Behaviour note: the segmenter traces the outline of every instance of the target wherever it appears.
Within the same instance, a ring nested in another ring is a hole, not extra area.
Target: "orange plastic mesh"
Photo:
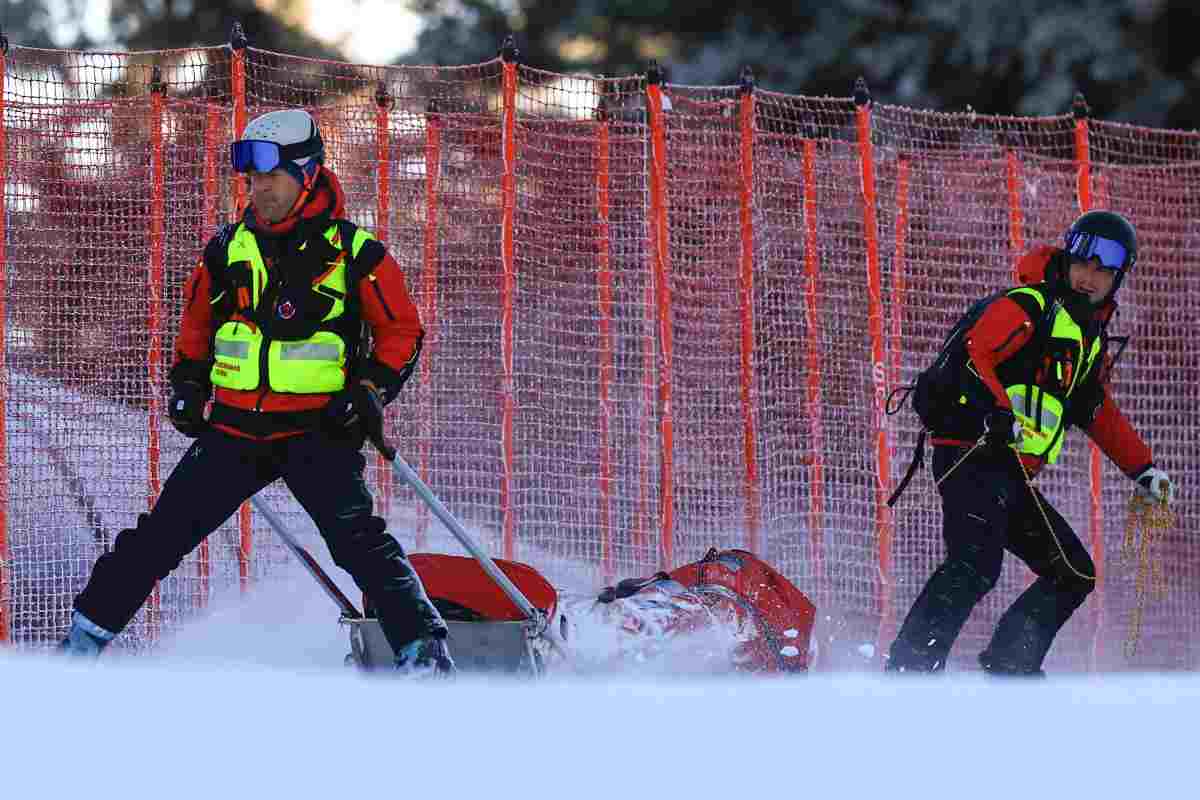
[[[225,157],[239,119],[296,104],[316,115],[355,222],[379,232],[404,270],[428,331],[421,366],[389,413],[389,433],[408,460],[489,551],[592,584],[694,561],[710,548],[753,547],[817,603],[818,665],[863,664],[888,624],[902,616],[941,557],[940,514],[928,475],[916,479],[892,516],[879,506],[910,458],[916,416],[879,414],[882,393],[914,378],[953,321],[978,297],[1009,284],[1021,248],[1055,242],[1082,208],[1076,120],[946,114],[755,90],[749,107],[738,87],[661,86],[661,117],[642,79],[565,76],[520,65],[507,100],[502,61],[459,67],[369,67],[221,47],[156,53],[100,54],[13,48],[4,58],[4,364],[7,503],[0,549],[0,603],[9,640],[35,646],[56,640],[94,559],[145,509],[188,443],[160,422],[156,451],[149,413],[167,392],[153,359],[170,357],[183,280],[218,223],[233,220],[239,195]],[[1200,359],[1198,355],[1198,135],[1088,121],[1087,200],[1130,216],[1143,243],[1112,332],[1134,336],[1115,375],[1114,395],[1181,487],[1178,524],[1160,544],[1169,595],[1146,605],[1139,649],[1131,660],[1122,649],[1135,603],[1134,566],[1119,560],[1130,483],[1105,460],[1093,515],[1090,443],[1078,432],[1039,484],[1088,544],[1095,518],[1104,580],[1052,649],[1048,669],[1195,668],[1200,574],[1195,526]],[[201,611],[216,593],[280,573],[289,560],[261,519],[242,531],[237,515],[173,573],[121,641],[135,649]],[[437,523],[370,458],[370,480],[397,536],[411,549],[449,547]],[[1015,561],[969,621],[953,658],[968,668],[999,614],[1030,579]],[[151,340],[154,209],[164,219],[161,343]],[[317,549],[323,547],[285,490],[272,486],[266,498]],[[878,280],[880,320],[868,319],[870,281]],[[875,197],[865,200],[865,151]],[[883,440],[891,474],[879,475]]]

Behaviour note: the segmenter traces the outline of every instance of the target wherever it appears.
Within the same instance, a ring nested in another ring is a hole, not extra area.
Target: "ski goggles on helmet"
[[[1071,256],[1082,261],[1088,261],[1097,257],[1104,268],[1115,271],[1119,271],[1132,265],[1127,248],[1120,242],[1094,234],[1083,232],[1069,232],[1066,237],[1066,249]]]
[[[319,156],[323,150],[323,144],[319,133],[302,142],[286,145],[280,145],[274,142],[265,140],[241,140],[233,142],[231,146],[231,164],[234,171],[238,173],[258,172],[267,173],[287,162],[306,157]]]

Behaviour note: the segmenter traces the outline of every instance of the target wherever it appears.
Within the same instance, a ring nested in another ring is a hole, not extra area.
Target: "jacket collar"
[[[343,218],[345,214],[345,195],[335,174],[322,165],[315,178],[312,188],[302,192],[291,212],[282,221],[271,223],[259,218],[252,203],[244,212],[243,221],[249,229],[259,234],[276,238],[283,237],[291,233],[299,226],[309,227],[327,224],[330,220]]]

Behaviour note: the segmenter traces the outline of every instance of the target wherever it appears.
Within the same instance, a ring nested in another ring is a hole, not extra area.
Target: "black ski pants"
[[[890,651],[887,670],[929,672],[941,670],[956,639],[975,605],[998,583],[1005,549],[1027,564],[1038,577],[1003,614],[979,662],[989,671],[1002,674],[1037,675],[1058,631],[1094,588],[1095,568],[1092,559],[1068,523],[1026,479],[1013,453],[980,447],[946,476],[968,449],[938,445],[933,452],[933,474],[940,482],[946,557],[927,582],[909,612]]]
[[[386,532],[386,521],[372,514],[372,498],[364,480],[365,459],[355,442],[336,439],[319,432],[269,441],[254,441],[210,429],[195,440],[170,475],[150,513],[139,515],[136,527],[119,532],[112,550],[97,559],[86,587],[75,599],[75,608],[101,627],[116,633],[122,631],[150,595],[153,587],[253,495],[280,477],[312,518],[338,566],[347,571],[370,600],[393,650],[419,637],[445,637],[447,627],[428,598],[421,581],[396,539]]]

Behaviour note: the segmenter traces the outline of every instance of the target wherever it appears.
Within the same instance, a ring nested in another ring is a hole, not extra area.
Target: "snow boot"
[[[70,628],[58,648],[61,653],[74,657],[96,658],[115,637],[115,634],[99,626],[78,611],[74,611]]]
[[[998,657],[989,650],[984,650],[978,657],[979,664],[987,674],[994,676],[1025,678],[1046,678],[1046,673],[1040,667],[1025,663],[1020,663],[1012,659]]]
[[[449,652],[445,638],[426,637],[417,639],[400,649],[396,656],[395,663],[396,672],[406,676],[417,678],[440,677],[452,677],[457,670]]]

